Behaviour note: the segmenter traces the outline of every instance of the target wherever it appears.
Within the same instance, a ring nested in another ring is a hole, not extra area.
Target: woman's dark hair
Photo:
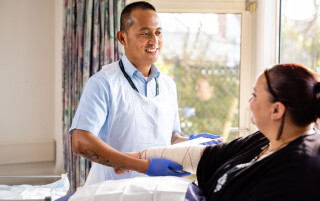
[[[144,10],[152,10],[156,12],[156,10],[154,6],[147,2],[143,1],[137,1],[139,2],[134,2],[129,4],[125,6],[121,14],[120,21],[120,30],[126,32],[130,26],[134,23],[130,16],[133,10],[139,9]]]
[[[271,96],[271,102],[276,102],[278,101],[284,104],[286,108],[286,113],[288,113],[295,124],[299,126],[305,126],[311,123],[316,121],[320,116],[320,86],[319,79],[316,73],[307,67],[299,64],[289,63],[287,64],[279,64],[265,70],[264,74],[266,78],[267,83],[266,90],[270,92]],[[280,138],[282,132],[284,119],[279,130],[278,138]]]

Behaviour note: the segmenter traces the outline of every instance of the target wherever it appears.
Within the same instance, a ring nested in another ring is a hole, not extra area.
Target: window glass
[[[173,78],[177,86],[179,109],[182,133],[185,137],[193,133],[199,133],[206,132],[225,136],[227,141],[238,137],[239,111],[239,87],[240,65],[241,20],[241,14],[216,14],[194,13],[159,13],[162,24],[164,45],[160,56],[157,62],[157,66],[161,66],[161,70]]]
[[[293,62],[302,64],[310,67],[317,71],[318,75],[320,74],[320,29],[319,12],[320,0],[281,0],[281,21],[280,44],[280,62],[282,63]]]

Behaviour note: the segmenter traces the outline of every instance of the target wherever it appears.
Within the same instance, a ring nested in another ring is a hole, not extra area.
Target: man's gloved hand
[[[223,138],[219,135],[215,135],[207,133],[202,133],[198,134],[191,134],[188,139],[189,140],[191,140],[201,137],[214,139],[211,141],[200,143],[202,145],[207,145],[218,144],[223,142]]]
[[[150,161],[150,163],[148,169],[145,174],[146,174],[149,176],[173,176],[184,177],[192,175],[188,172],[184,172],[182,166],[176,163],[166,159],[160,158],[152,158],[148,160]]]
[[[215,140],[204,142],[199,144],[201,145],[205,145],[206,146],[218,144],[222,143],[224,141],[221,139],[215,139]]]

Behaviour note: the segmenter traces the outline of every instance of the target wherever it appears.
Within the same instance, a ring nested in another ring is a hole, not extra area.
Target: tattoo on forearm
[[[172,133],[171,142],[172,143],[178,139],[178,137],[176,133]]]
[[[80,155],[86,158],[87,159],[92,161],[95,162],[111,167],[115,168],[128,169],[127,167],[121,166],[117,166],[110,163],[109,160],[105,159],[106,158],[98,154],[92,150],[90,149],[88,149],[84,152],[80,152]]]

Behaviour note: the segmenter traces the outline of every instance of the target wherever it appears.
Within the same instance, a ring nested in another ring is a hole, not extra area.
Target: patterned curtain
[[[90,169],[91,163],[84,158],[74,155],[71,148],[71,139],[68,133],[74,115],[77,108],[82,91],[89,77],[100,70],[102,65],[110,63],[119,59],[119,43],[117,42],[116,33],[120,28],[120,14],[125,4],[125,0],[64,0],[64,16],[63,39],[63,131],[65,171],[67,171],[71,185],[70,192],[74,192],[77,187],[83,185]]]

